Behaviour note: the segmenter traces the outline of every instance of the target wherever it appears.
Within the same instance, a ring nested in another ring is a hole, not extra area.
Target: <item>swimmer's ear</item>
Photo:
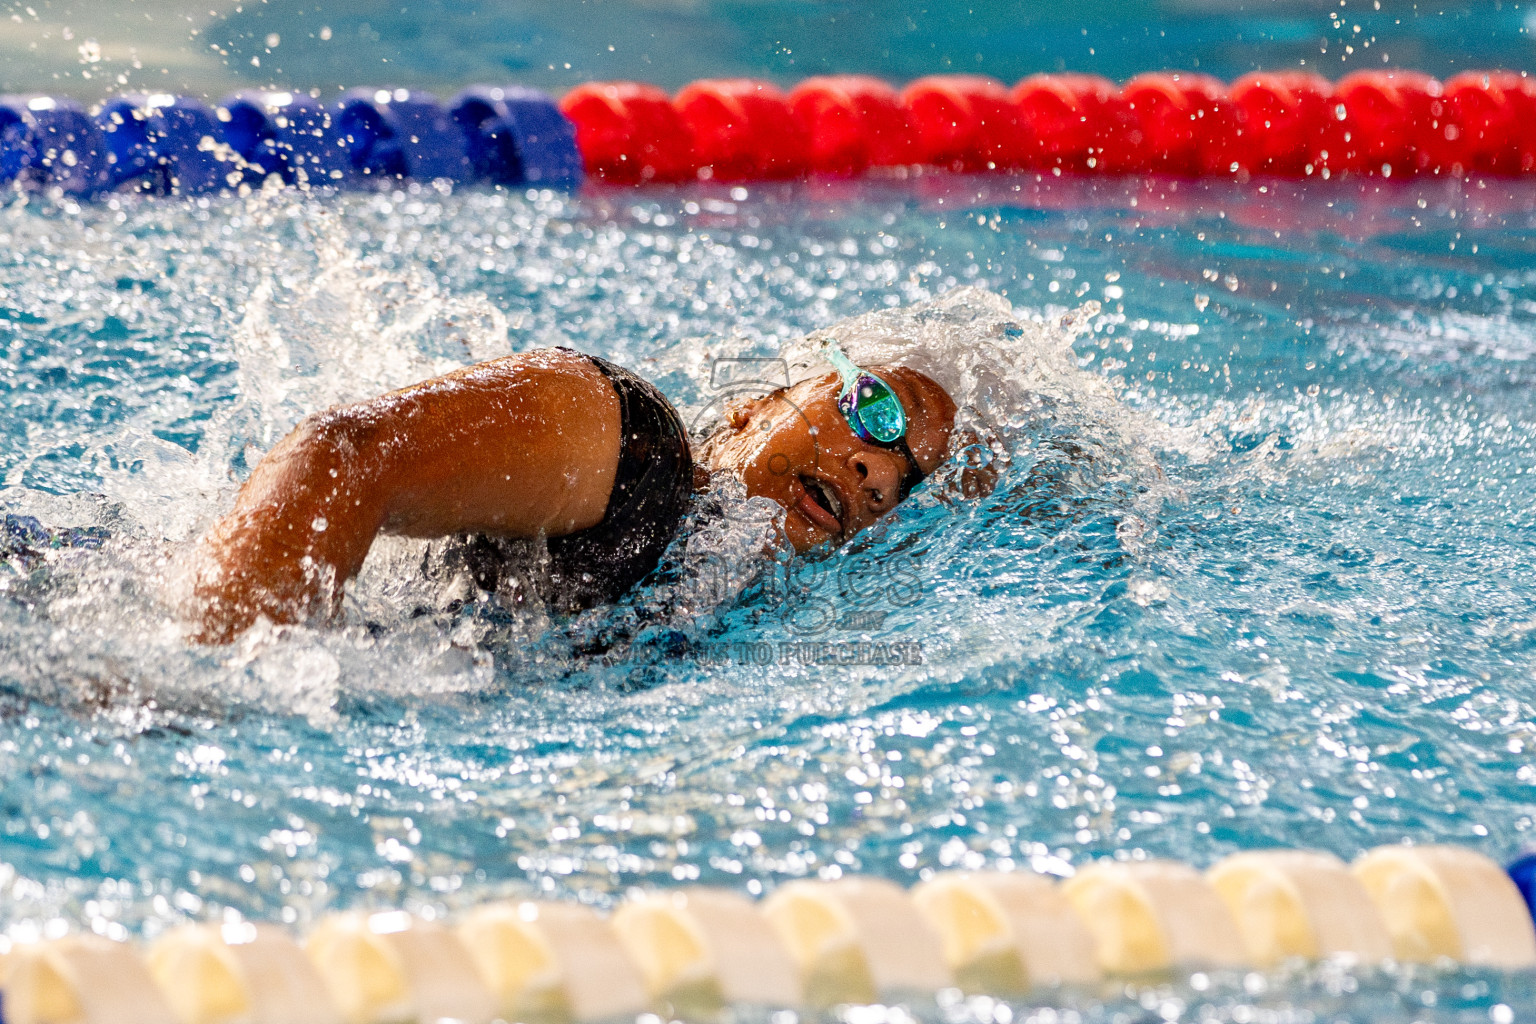
[[[974,460],[963,455],[963,464],[959,476],[960,491],[967,500],[986,497],[995,490],[1000,474],[999,463],[994,459]],[[965,453],[975,448],[991,448],[975,430],[965,427],[955,431],[951,438],[949,451]]]
[[[734,432],[738,432],[745,428],[766,402],[769,396],[758,396],[760,397],[735,399],[727,402],[725,409],[727,426]]]

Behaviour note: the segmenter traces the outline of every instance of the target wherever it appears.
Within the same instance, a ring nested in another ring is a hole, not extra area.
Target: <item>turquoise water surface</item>
[[[942,177],[917,183],[528,195],[481,191],[170,202],[132,198],[80,209],[22,200],[5,209],[4,414],[0,451],[7,509],[58,526],[102,526],[112,540],[7,562],[0,760],[13,929],[59,917],[117,933],[232,912],[302,924],[340,905],[448,908],[508,892],[612,901],[632,885],[703,881],[759,893],[790,877],[863,870],[910,883],[941,867],[1026,867],[1063,874],[1096,855],[1169,855],[1204,865],[1235,849],[1297,844],[1352,855],[1384,841],[1456,841],[1508,860],[1532,832],[1533,513],[1531,188],[1491,182],[1355,185],[1068,183]],[[879,530],[825,556],[771,568],[736,550],[751,515],[717,541],[724,578],[696,561],[619,608],[572,622],[471,600],[421,571],[422,548],[387,543],[356,586],[342,628],[253,634],[230,651],[187,647],[162,595],[186,540],[226,503],[249,458],[307,407],[479,354],[564,341],[646,370],[689,412],[707,406],[712,355],[774,353],[781,341],[849,314],[926,299],[965,282],[1006,290],[1024,324],[1094,299],[1103,307],[1072,348],[1083,378],[1117,383],[1116,401],[1064,377],[1063,413],[1004,422],[1000,485],[988,499],[964,499],[942,474]],[[806,664],[796,642],[920,644],[897,665]],[[1410,1007],[1420,984],[1395,978],[1382,1006]],[[1448,991],[1515,983],[1454,975]]]
[[[1458,842],[1508,862],[1536,831],[1536,403],[1536,185],[1495,180],[1197,183],[927,175],[911,180],[554,193],[421,187],[365,195],[272,193],[182,201],[120,196],[90,207],[13,195],[0,210],[0,505],[10,518],[0,576],[0,921],[16,937],[77,926],[124,938],[233,914],[303,926],[331,908],[401,906],[437,913],[506,894],[614,903],[632,886],[707,882],[758,895],[791,878],[863,871],[909,884],[945,867],[1029,868],[1063,875],[1100,856],[1174,856],[1203,867],[1234,850],[1303,845],[1343,856],[1399,840]],[[304,413],[506,351],[566,343],[637,368],[693,418],[706,419],[737,379],[772,379],[794,338],[847,317],[928,302],[966,285],[1006,295],[1014,313],[952,295],[954,365],[994,332],[1021,360],[1056,353],[1006,402],[981,383],[963,396],[982,435],[881,526],[838,550],[788,562],[763,555],[766,511],[718,488],[655,581],[621,605],[572,620],[475,596],[445,569],[440,548],[395,540],[380,544],[335,629],[256,630],[228,650],[188,646],[171,607],[183,555],[264,449]],[[1444,968],[1360,973],[1324,967],[1271,975],[1207,975],[1127,991],[1043,992],[1036,1005],[951,1001],[858,1015],[907,1020],[1506,1020],[1536,1003],[1533,979]],[[1480,24],[1489,64],[1524,53],[1523,9],[1506,3],[1434,16],[1383,5],[1434,72],[1455,71],[1457,33]],[[1170,42],[1133,69],[1183,61],[1201,31],[1236,71],[1289,51],[1217,46],[1235,16],[1173,5],[1147,15]],[[749,36],[769,15],[714,5],[648,13]],[[405,55],[378,78],[419,84],[433,69],[377,16],[370,27]],[[909,33],[886,56],[892,77],[929,70]],[[1134,11],[1089,16],[1093,39],[1123,39]],[[991,467],[999,480],[989,497],[966,497],[966,474]],[[999,13],[945,22],[991,39]],[[1310,32],[1323,7],[1275,8]]]

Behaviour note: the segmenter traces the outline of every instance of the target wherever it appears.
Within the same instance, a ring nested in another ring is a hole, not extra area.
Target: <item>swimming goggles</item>
[[[898,396],[888,384],[872,373],[857,366],[845,355],[836,341],[828,340],[823,345],[823,354],[837,371],[843,383],[836,403],[857,438],[896,451],[904,457],[911,469],[902,479],[899,499],[904,500],[911,489],[926,476],[906,442],[907,416]]]

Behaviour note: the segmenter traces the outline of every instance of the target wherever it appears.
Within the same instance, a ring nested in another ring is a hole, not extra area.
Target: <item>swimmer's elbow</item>
[[[284,507],[293,504],[345,504],[360,508],[376,506],[379,477],[368,424],[346,410],[331,410],[306,417],[264,457],[253,473],[243,497],[251,503]]]
[[[302,452],[308,461],[327,468],[354,465],[371,443],[370,424],[349,408],[327,410],[312,414],[303,419],[283,443],[297,452]]]
[[[343,583],[359,571],[380,525],[388,496],[377,472],[367,420],[343,408],[307,417],[266,455],[242,489],[233,509],[213,524],[196,549],[194,578],[186,608],[193,640],[208,643],[225,643],[262,616],[279,623],[310,621],[335,614]]]

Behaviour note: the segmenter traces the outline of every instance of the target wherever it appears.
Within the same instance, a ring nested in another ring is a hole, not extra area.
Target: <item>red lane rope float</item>
[[[914,152],[918,162],[964,172],[1013,168],[1025,165],[1025,140],[1019,124],[1019,111],[1002,82],[979,75],[946,75],[921,78],[908,85],[899,96],[910,120]]]
[[[1232,174],[1232,148],[1237,135],[1237,120],[1224,83],[1208,75],[1189,73],[1153,73],[1136,76],[1120,90],[1128,107],[1138,121],[1141,134],[1142,158],[1138,170],[1187,176],[1215,176]]]
[[[807,171],[808,134],[793,114],[787,97],[773,84],[750,78],[694,81],[678,93],[674,105],[692,135],[694,153],[699,165],[699,177],[727,181],[781,179],[801,176]]]
[[[1505,175],[1536,172],[1536,81],[1512,72],[1464,72],[1448,80],[1443,87],[1447,130],[1441,133],[1441,159],[1451,161],[1460,158],[1465,169]]]
[[[1371,71],[1349,75],[1335,86],[1333,96],[1336,106],[1344,107],[1344,147],[1337,157],[1330,156],[1329,167],[1360,173],[1395,174],[1428,170],[1438,164],[1432,134],[1437,116],[1443,116],[1440,83],[1421,73]]]
[[[576,126],[577,144],[589,175],[614,183],[631,184],[653,181],[669,182],[695,178],[698,167],[693,151],[693,137],[666,93],[657,87],[640,83],[586,83],[568,92],[560,103],[561,112]]]
[[[1320,76],[1302,72],[1263,72],[1246,75],[1233,82],[1228,94],[1238,117],[1241,134],[1236,142],[1234,156],[1240,168],[1254,175],[1309,176],[1325,166],[1326,154],[1338,152],[1343,143],[1335,104],[1330,103],[1332,85]]]
[[[1120,87],[1104,77],[1081,74],[1034,75],[1012,86],[978,74],[921,77],[900,90],[868,76],[825,76],[805,80],[787,96],[765,81],[742,79],[696,81],[670,99],[656,87],[633,83],[593,83],[574,89],[560,105],[574,123],[587,170],[594,178],[619,183],[707,178],[731,181],[781,179],[810,174],[853,176],[875,169],[923,165],[962,172],[1027,170],[1082,174],[1152,173],[1208,177],[1536,173],[1536,80],[1517,72],[1465,72],[1441,83],[1422,73],[1392,70],[1354,73],[1335,83],[1307,71],[1255,72],[1226,85],[1207,75],[1183,72],[1143,73]]]
[[[1077,74],[1033,75],[1018,83],[1009,96],[1018,107],[1021,129],[1025,135],[1026,167],[1078,172],[1099,170],[1099,153],[1110,140],[1108,136],[1121,119],[1114,84],[1101,76]]]
[[[817,76],[799,83],[789,95],[792,112],[809,136],[809,165],[812,172],[855,176],[870,167],[894,167],[917,163],[908,114],[893,86],[867,75]]]

